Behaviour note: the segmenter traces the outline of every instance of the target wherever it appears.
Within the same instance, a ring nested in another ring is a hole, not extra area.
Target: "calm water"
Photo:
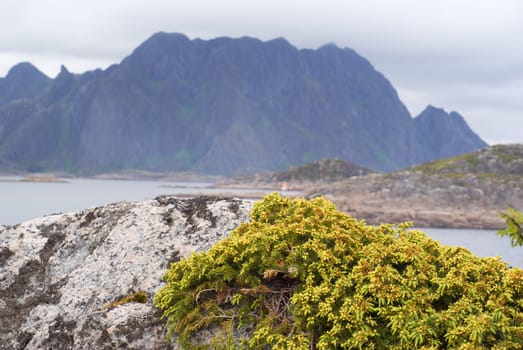
[[[418,228],[427,234],[427,235],[443,244],[455,246],[461,246],[466,248],[473,253],[481,257],[492,256],[500,256],[503,260],[507,262],[512,266],[523,267],[523,247],[511,247],[510,240],[506,237],[500,237],[496,235],[496,231],[490,230],[458,229],[442,229]]]
[[[152,199],[158,195],[171,194],[186,194],[232,192],[228,189],[207,188],[211,183],[175,182],[99,180],[91,179],[67,179],[67,183],[41,183],[19,182],[6,182],[1,180],[15,180],[19,178],[0,177],[0,225],[13,225],[37,217],[49,214],[76,211],[91,207],[99,206],[123,200],[134,201],[140,201]],[[258,190],[241,190],[242,193],[251,192],[261,192]]]
[[[230,190],[208,188],[209,183],[136,181],[97,180],[91,179],[68,179],[68,183],[46,183],[2,182],[2,180],[15,178],[0,177],[0,221],[0,225],[11,225],[44,215],[54,213],[75,211],[123,200],[138,201],[148,200],[162,194],[199,193],[225,192]],[[513,266],[523,267],[523,247],[512,248],[508,239],[498,237],[494,231],[486,230],[452,229],[437,229],[419,228],[431,237],[444,244],[463,246],[479,256],[499,256]],[[241,190],[241,192],[259,192],[259,190]]]

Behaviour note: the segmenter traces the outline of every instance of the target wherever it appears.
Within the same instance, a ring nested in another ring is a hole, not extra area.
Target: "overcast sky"
[[[79,73],[119,62],[152,34],[159,31],[184,33],[191,38],[209,39],[219,36],[249,36],[267,40],[282,36],[299,48],[316,48],[326,43],[352,48],[367,59],[390,80],[408,109],[414,117],[429,104],[462,114],[472,128],[489,144],[523,141],[523,0],[260,0],[52,0],[0,0],[0,77],[4,77],[13,65],[22,61],[29,61],[51,77],[56,76],[62,63],[72,72]]]

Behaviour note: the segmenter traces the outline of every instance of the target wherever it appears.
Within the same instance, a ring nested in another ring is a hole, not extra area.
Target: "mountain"
[[[354,50],[329,44],[315,50],[296,48],[283,39],[265,41],[246,37],[235,39],[222,37],[210,40],[190,39],[181,34],[157,33],[143,43],[119,64],[78,75],[70,73],[64,66],[55,79],[43,83],[24,96],[7,91],[16,90],[9,76],[2,80],[0,96],[6,96],[0,106],[0,171],[65,171],[81,175],[130,169],[157,171],[186,171],[229,175],[282,169],[324,158],[339,158],[375,170],[390,171],[432,160],[442,155],[452,156],[487,146],[455,113],[424,113],[418,118],[412,118],[388,80]],[[34,86],[36,75],[32,72],[27,79],[28,86]]]
[[[50,79],[31,64],[27,62],[22,62],[11,68],[5,78],[0,78],[0,105],[1,105],[14,100],[28,98],[28,99],[33,98],[43,92],[50,82]]]
[[[428,106],[425,110],[418,115],[414,120],[415,127],[418,134],[425,137],[424,143],[426,147],[422,149],[421,159],[438,159],[456,156],[456,149],[466,149],[473,150],[486,146],[482,140],[471,130],[461,115],[455,112],[447,113],[442,109],[431,106]],[[442,144],[442,137],[446,139]]]

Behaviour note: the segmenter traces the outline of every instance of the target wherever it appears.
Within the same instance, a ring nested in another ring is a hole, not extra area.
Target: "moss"
[[[183,347],[224,348],[223,344],[235,344],[230,348],[267,349],[334,349],[493,348],[504,349],[521,348],[523,315],[523,269],[511,269],[496,258],[478,258],[463,248],[442,246],[419,231],[410,230],[408,224],[370,226],[336,210],[333,204],[321,198],[311,200],[283,198],[273,193],[257,203],[252,210],[250,222],[241,225],[226,238],[207,252],[195,254],[172,265],[164,277],[166,284],[155,297],[155,305],[163,310],[169,335],[175,334]],[[219,326],[223,330],[206,344],[192,344],[193,338],[199,331]],[[244,337],[231,339],[238,330]]]
[[[103,306],[103,309],[111,309],[116,307],[122,305],[129,303],[146,303],[148,298],[145,292],[141,291],[138,291],[131,294],[122,297],[115,301],[110,303]]]

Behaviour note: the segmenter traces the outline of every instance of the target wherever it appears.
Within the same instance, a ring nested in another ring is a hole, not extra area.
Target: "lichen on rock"
[[[52,215],[28,221],[18,225],[0,228],[0,349],[92,349],[115,348],[140,349],[165,349],[173,346],[166,343],[165,330],[158,311],[152,304],[152,297],[162,284],[161,277],[171,263],[194,252],[207,249],[247,219],[252,202],[211,197],[186,199],[165,196],[145,202],[122,202],[73,213]],[[137,291],[141,291],[148,297],[145,303],[124,303],[108,308],[103,307]]]

